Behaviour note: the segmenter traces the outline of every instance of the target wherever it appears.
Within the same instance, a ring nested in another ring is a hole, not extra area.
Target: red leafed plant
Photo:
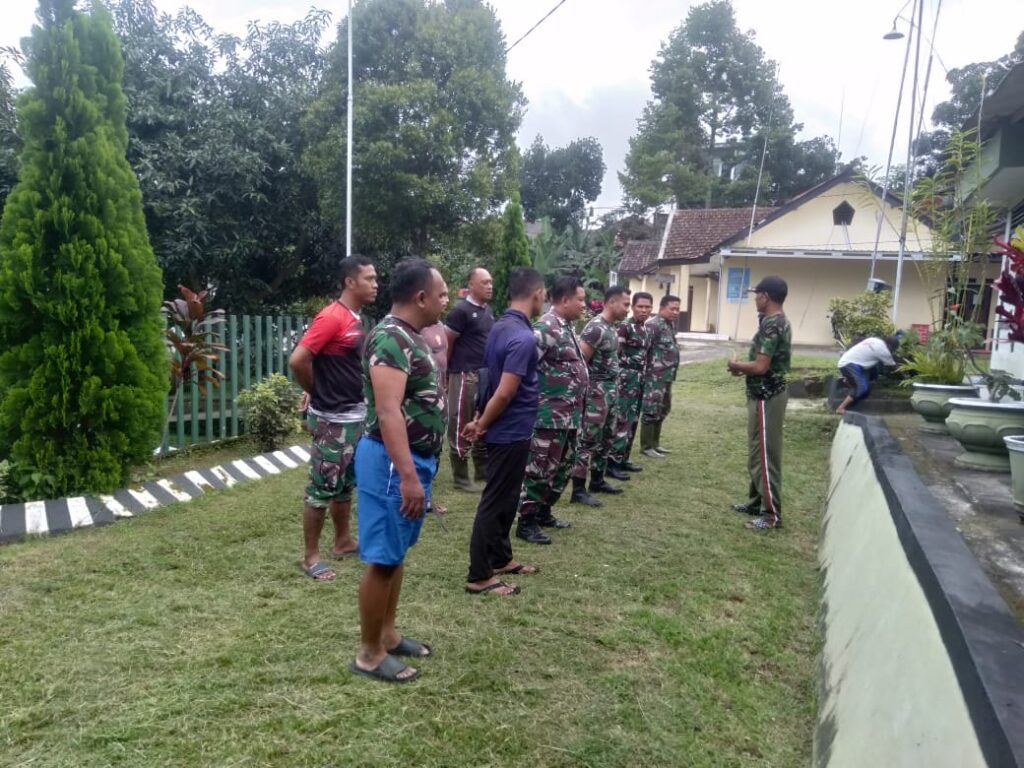
[[[1013,238],[1008,242],[996,237],[994,241],[997,252],[1006,257],[1006,264],[999,278],[994,284],[1000,295],[1000,304],[996,309],[997,315],[1002,318],[1008,331],[1007,340],[1014,342],[1024,342],[1024,229],[1018,228]]]
[[[210,291],[204,290],[197,293],[179,284],[181,298],[164,302],[163,307],[168,323],[165,333],[165,341],[170,352],[170,374],[173,391],[165,424],[164,443],[166,443],[170,420],[184,384],[195,379],[201,393],[205,395],[208,386],[218,387],[225,376],[215,367],[221,353],[227,350],[226,346],[216,341],[216,327],[224,323],[224,311],[220,309],[207,311],[204,305]]]

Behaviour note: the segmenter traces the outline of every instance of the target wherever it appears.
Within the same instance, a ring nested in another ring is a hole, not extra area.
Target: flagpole
[[[348,36],[347,57],[348,78],[347,99],[347,135],[346,190],[346,256],[352,256],[352,177],[353,133],[353,59],[352,42],[353,38],[352,25],[352,0],[348,0],[347,32]]]

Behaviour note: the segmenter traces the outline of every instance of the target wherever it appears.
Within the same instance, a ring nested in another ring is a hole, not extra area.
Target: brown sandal
[[[480,589],[474,589],[468,586],[465,587],[465,591],[474,595],[479,595],[492,592],[503,588],[512,590],[509,592],[503,593],[499,596],[512,596],[520,593],[520,587],[517,585],[509,584],[502,581],[498,581],[488,586]]]
[[[536,566],[522,563],[516,563],[513,567],[506,566],[505,568],[499,569],[494,571],[495,575],[518,575],[516,574],[528,575],[535,574],[540,572],[540,568]]]

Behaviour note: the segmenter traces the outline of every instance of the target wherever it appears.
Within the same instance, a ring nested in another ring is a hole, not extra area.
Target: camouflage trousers
[[[520,499],[520,516],[524,519],[545,515],[544,507],[550,507],[556,504],[567,485],[576,456],[577,444],[577,430],[535,428],[533,433],[525,476]]]
[[[306,505],[325,510],[331,501],[350,501],[355,485],[354,452],[363,430],[363,422],[332,422],[310,414],[308,418],[308,426],[313,438],[310,454],[309,469],[309,482],[305,494]]]
[[[592,383],[588,393],[576,459],[572,474],[574,478],[586,479],[588,470],[603,474],[607,467],[607,462],[614,436],[617,407],[616,398],[617,383],[600,381]]]
[[[670,368],[660,372],[649,374],[644,385],[642,409],[642,423],[660,423],[668,416],[671,410],[671,393],[675,370]]]
[[[479,379],[477,372],[448,372],[447,405],[447,425],[448,441],[454,454],[461,459],[465,459],[472,455],[476,457],[486,457],[486,444],[482,439],[471,444],[461,434],[462,428],[474,418],[477,387]]]
[[[610,464],[622,464],[629,461],[638,423],[642,409],[643,393],[643,378],[639,371],[629,371],[629,375],[620,376],[617,403],[614,434],[609,460]]]

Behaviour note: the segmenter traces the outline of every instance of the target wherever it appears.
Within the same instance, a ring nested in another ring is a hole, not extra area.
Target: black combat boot
[[[573,478],[573,488],[570,500],[570,503],[577,503],[592,507],[599,507],[604,506],[602,502],[587,492],[585,479],[579,478]]]
[[[624,468],[619,465],[609,464],[605,474],[612,478],[622,481],[629,481],[631,478]]]
[[[549,527],[557,529],[566,529],[571,527],[571,522],[554,517],[550,505],[542,505],[536,520],[537,524],[542,527]]]
[[[623,489],[609,484],[604,478],[603,473],[595,472],[591,472],[591,480],[589,486],[589,490],[593,493],[602,493],[614,495],[623,493]]]

